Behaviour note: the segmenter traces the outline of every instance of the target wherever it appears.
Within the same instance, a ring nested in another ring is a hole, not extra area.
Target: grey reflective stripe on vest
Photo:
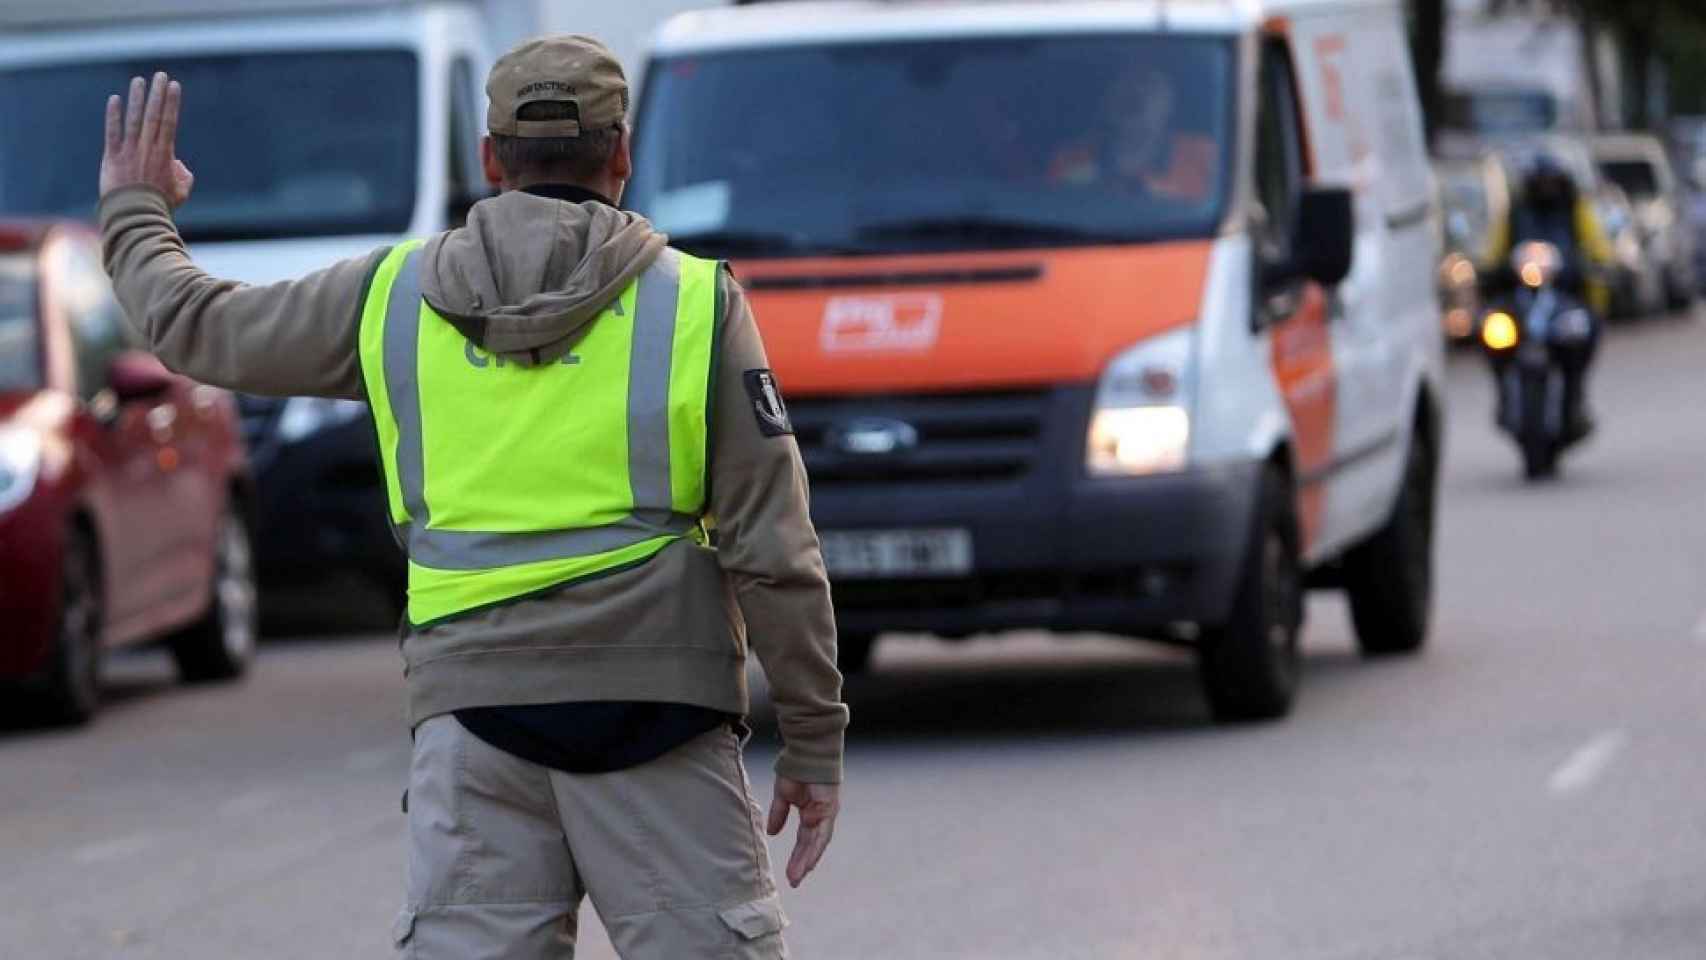
[[[421,301],[419,269],[423,250],[418,246],[407,254],[390,290],[385,319],[383,361],[387,392],[398,428],[396,459],[401,498],[413,525],[424,528],[430,519],[424,497],[423,451],[417,358]]]
[[[629,412],[628,451],[632,499],[638,515],[651,522],[664,522],[672,504],[668,404],[679,285],[679,264],[675,252],[664,248],[641,278],[636,298],[629,378],[628,407]]]
[[[666,248],[641,276],[636,298],[628,400],[629,468],[635,511],[621,521],[596,527],[525,533],[429,529],[429,514],[424,495],[423,438],[418,375],[421,247],[407,253],[388,296],[384,335],[384,374],[398,433],[397,466],[401,496],[411,520],[403,532],[410,561],[434,569],[471,571],[604,553],[663,536],[685,536],[699,524],[699,518],[673,513],[669,453],[668,397],[679,286],[677,255]]]

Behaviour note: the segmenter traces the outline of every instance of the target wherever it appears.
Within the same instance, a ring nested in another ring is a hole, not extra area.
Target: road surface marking
[[[1693,636],[1696,641],[1706,645],[1706,612],[1703,612],[1696,624],[1693,631]]]
[[[112,861],[138,855],[154,845],[154,838],[145,834],[134,834],[98,843],[86,845],[75,849],[72,854],[72,858],[75,862],[86,865]]]
[[[1621,730],[1609,730],[1594,737],[1573,752],[1551,775],[1548,781],[1548,789],[1552,794],[1562,796],[1578,792],[1592,785],[1607,769],[1627,743],[1628,736]]]

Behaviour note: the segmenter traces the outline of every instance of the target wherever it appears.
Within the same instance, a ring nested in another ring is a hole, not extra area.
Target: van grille
[[[1038,456],[1049,395],[1047,391],[1004,391],[948,394],[888,395],[848,398],[801,398],[788,404],[809,476],[814,486],[877,482],[996,482],[1020,477],[1032,467]],[[916,446],[890,453],[850,453],[836,442],[849,426],[891,421],[916,430]]]

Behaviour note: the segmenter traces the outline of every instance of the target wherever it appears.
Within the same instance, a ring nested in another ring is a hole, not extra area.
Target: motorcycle
[[[1519,245],[1512,254],[1511,267],[1518,281],[1508,302],[1484,316],[1480,338],[1488,356],[1498,392],[1498,425],[1516,441],[1522,456],[1524,476],[1531,481],[1556,475],[1561,454],[1582,437],[1573,434],[1566,396],[1566,370],[1570,364],[1585,363],[1594,332],[1594,318],[1582,300],[1570,293],[1567,273],[1571,268],[1556,245],[1532,240]]]

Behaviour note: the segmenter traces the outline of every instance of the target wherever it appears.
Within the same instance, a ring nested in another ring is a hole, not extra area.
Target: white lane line
[[[134,834],[76,848],[70,856],[74,862],[87,865],[101,863],[131,857],[144,852],[155,844],[155,838],[146,834]]]
[[[1553,771],[1548,780],[1548,790],[1555,796],[1569,795],[1590,787],[1601,777],[1627,744],[1628,738],[1624,731],[1614,729],[1600,733],[1581,746]]]
[[[1693,631],[1693,637],[1696,642],[1706,644],[1706,612],[1703,612],[1697,621]]]

